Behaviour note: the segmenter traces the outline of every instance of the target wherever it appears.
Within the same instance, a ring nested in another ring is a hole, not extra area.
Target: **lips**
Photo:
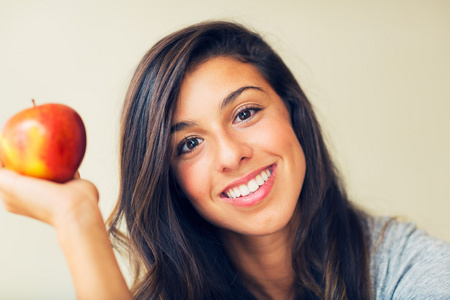
[[[244,197],[252,193],[257,191],[270,177],[272,173],[272,172],[269,168],[262,171],[257,175],[246,183],[241,184],[237,186],[228,189],[223,193],[229,198],[235,199],[240,197]]]
[[[244,177],[237,180],[228,186],[221,194],[221,199],[234,206],[241,207],[250,207],[264,200],[269,195],[275,180],[277,166],[275,164],[250,173]]]

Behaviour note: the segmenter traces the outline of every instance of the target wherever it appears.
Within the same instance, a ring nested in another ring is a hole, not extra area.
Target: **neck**
[[[241,274],[241,277],[248,289],[259,299],[293,299],[293,285],[295,275],[293,271],[291,259],[292,253],[293,234],[288,226],[284,229],[271,235],[261,236],[246,236],[231,232],[224,232],[223,238],[226,240],[226,249],[232,261]]]

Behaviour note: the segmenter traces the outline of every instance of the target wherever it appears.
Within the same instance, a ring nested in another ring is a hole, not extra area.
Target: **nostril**
[[[215,159],[216,169],[222,172],[225,172],[236,169],[246,159],[250,158],[253,154],[253,150],[246,141],[244,136],[240,136],[239,133],[233,132],[234,133],[227,132],[223,132],[219,130],[216,134],[215,142]]]

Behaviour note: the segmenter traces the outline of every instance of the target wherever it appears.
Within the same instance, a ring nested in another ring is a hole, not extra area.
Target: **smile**
[[[238,186],[229,189],[224,193],[226,194],[228,198],[235,199],[240,197],[244,197],[252,193],[257,191],[270,177],[272,173],[272,171],[268,169],[264,170],[254,178],[249,181],[245,184],[242,184]]]
[[[224,190],[221,195],[221,199],[234,206],[239,207],[251,207],[263,201],[269,194],[274,184],[276,175],[277,165],[275,164],[261,170],[256,173],[250,174]]]

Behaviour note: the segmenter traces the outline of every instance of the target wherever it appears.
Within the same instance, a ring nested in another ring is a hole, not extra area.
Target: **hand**
[[[91,210],[98,210],[97,204],[99,196],[96,187],[91,183],[85,180],[80,179],[77,173],[75,178],[63,184],[55,183],[47,180],[39,179],[21,175],[15,172],[0,167],[0,197],[7,211],[36,219],[56,227],[60,223],[68,221],[83,215],[83,210],[87,209]]]
[[[58,240],[70,268],[78,299],[133,299],[115,258],[108,235],[98,205],[99,196],[96,187],[88,181],[80,179],[78,172],[73,179],[63,184],[21,175],[2,167],[0,161],[0,197],[6,209],[10,212],[30,217],[44,222],[54,226],[57,232]]]

